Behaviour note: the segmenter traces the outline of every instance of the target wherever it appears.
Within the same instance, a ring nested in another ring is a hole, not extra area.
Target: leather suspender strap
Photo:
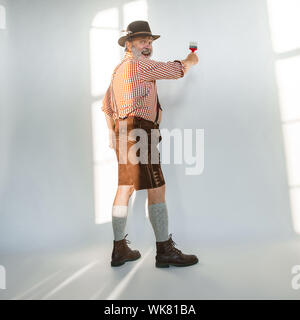
[[[113,88],[112,84],[113,80],[111,83],[112,96],[113,100],[114,109],[117,114],[117,119],[119,119],[119,115],[118,110],[115,99]]]
[[[114,76],[113,79],[111,81],[111,87],[113,102],[114,109],[117,114],[117,119],[119,119],[119,115],[117,105],[115,99],[115,97],[113,89],[113,84]]]
[[[157,124],[158,124],[157,120],[158,121],[159,112],[159,108],[160,110],[161,108],[159,101],[158,96],[157,94],[157,98],[156,111],[156,117],[154,123]]]

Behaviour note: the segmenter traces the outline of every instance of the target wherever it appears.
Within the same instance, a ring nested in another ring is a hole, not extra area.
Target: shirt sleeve
[[[111,86],[109,86],[105,94],[103,99],[102,104],[101,110],[106,114],[111,117],[113,116],[113,111],[111,105]]]
[[[138,60],[138,71],[139,76],[142,81],[150,81],[162,79],[176,79],[180,78],[184,76],[184,68],[183,64],[178,60],[165,62],[161,62],[155,61],[147,58],[143,59],[143,58]]]

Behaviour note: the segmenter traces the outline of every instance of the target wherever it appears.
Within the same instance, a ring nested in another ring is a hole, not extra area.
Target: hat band
[[[148,34],[152,36],[152,33],[150,32],[145,31],[142,31],[138,32],[130,33],[126,36],[130,36],[128,37],[136,35],[137,34]]]

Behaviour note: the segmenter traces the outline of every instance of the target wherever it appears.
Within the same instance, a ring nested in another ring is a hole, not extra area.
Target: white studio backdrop
[[[168,61],[186,58],[189,41],[198,41],[199,64],[182,79],[158,81],[158,91],[163,111],[162,127],[170,130],[174,128],[204,129],[204,172],[200,175],[185,176],[186,164],[162,165],[167,185],[166,194],[171,232],[176,236],[210,241],[232,239],[237,242],[244,237],[285,237],[293,234],[281,122],[266,1],[203,0],[199,1],[168,1],[149,0],[147,4],[147,15],[153,33],[160,34],[161,38],[153,43],[155,60]],[[6,251],[49,247],[72,243],[82,243],[94,237],[101,243],[101,236],[105,234],[105,240],[112,240],[111,222],[95,224],[98,192],[95,180],[95,140],[93,126],[98,120],[94,116],[104,117],[101,112],[92,112],[102,96],[93,96],[91,86],[90,45],[90,30],[93,19],[102,10],[122,7],[128,1],[75,1],[1,0],[0,4],[6,7],[6,30],[0,30],[1,66],[6,74],[1,73],[0,208],[0,250]],[[146,192],[142,191],[135,194],[129,226],[133,237],[144,237],[144,226]],[[103,51],[120,50],[108,46],[102,42]]]

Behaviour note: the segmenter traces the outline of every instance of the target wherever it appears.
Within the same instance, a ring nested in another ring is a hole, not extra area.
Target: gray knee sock
[[[119,206],[113,206],[112,211],[112,224],[114,236],[114,240],[117,241],[124,239],[125,235],[125,229],[128,213],[128,206],[123,206],[117,205]]]
[[[149,205],[148,208],[149,215],[149,219],[151,223],[155,234],[156,240],[158,242],[164,241],[168,240],[168,214],[167,207],[165,202],[160,202],[162,203],[157,203]]]

